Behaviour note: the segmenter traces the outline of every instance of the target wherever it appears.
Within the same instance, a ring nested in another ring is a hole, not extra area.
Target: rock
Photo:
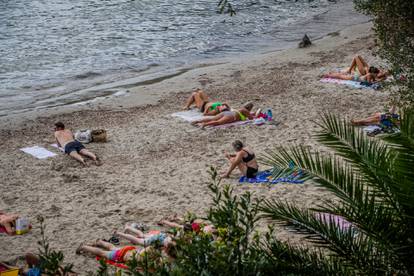
[[[310,46],[311,44],[312,46],[312,43],[307,35],[305,34],[303,38],[302,37],[302,41],[299,44],[299,48],[305,48]]]

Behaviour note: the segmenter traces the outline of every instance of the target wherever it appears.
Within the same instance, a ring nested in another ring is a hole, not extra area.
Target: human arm
[[[227,172],[222,175],[223,178],[228,178],[233,170],[242,162],[242,152],[238,152],[234,158],[232,159],[231,160],[231,164]]]

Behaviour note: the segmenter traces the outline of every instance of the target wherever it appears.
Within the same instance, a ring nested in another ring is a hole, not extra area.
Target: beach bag
[[[20,218],[16,219],[16,225],[15,227],[16,235],[22,235],[26,233],[30,230],[30,224],[28,219],[23,217],[18,217]]]
[[[92,136],[92,141],[95,142],[107,142],[107,134],[106,130],[102,129],[98,129],[96,130],[92,130],[91,134]]]
[[[91,142],[92,140],[91,130],[80,130],[76,132],[75,135],[74,134],[76,140],[82,143],[86,143],[86,144]]]

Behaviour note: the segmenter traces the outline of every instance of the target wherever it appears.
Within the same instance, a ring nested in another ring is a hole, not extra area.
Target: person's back
[[[70,130],[64,129],[60,129],[55,131],[55,137],[59,145],[63,148],[66,147],[64,146],[70,142],[74,141],[74,137],[72,132]]]

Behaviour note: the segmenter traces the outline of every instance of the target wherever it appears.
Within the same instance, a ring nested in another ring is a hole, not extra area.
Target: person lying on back
[[[54,135],[57,143],[59,147],[63,148],[66,154],[67,154],[85,166],[88,166],[84,158],[84,157],[88,157],[94,161],[97,166],[101,165],[99,158],[94,154],[86,149],[84,145],[78,141],[75,140],[73,134],[70,130],[66,129],[62,122],[57,122],[55,125],[55,131]]]

